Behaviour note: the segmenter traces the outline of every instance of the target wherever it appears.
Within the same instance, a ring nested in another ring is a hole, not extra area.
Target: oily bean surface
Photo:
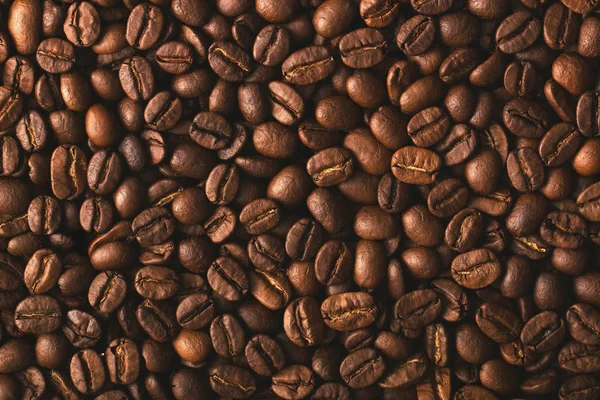
[[[596,0],[246,0],[97,0],[89,1],[14,0],[1,2],[0,58],[0,398],[15,399],[342,399],[600,399],[600,181],[600,89],[597,72],[600,59],[600,2]]]

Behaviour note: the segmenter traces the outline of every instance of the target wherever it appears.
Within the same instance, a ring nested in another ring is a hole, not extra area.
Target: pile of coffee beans
[[[600,0],[0,0],[0,400],[186,400],[235,399],[392,400],[600,399]]]

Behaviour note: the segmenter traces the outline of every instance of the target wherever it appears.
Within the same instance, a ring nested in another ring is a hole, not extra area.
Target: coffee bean
[[[209,112],[200,112],[194,119],[189,132],[190,136],[195,142],[204,147],[211,150],[219,150],[227,146],[232,135],[232,129],[227,120],[217,113]]]
[[[442,218],[447,218],[456,214],[467,205],[469,198],[469,193],[466,187],[458,179],[449,179],[439,182],[430,192],[427,199],[428,207],[431,213],[437,217]]]
[[[116,310],[124,300],[126,293],[126,282],[125,277],[115,272],[108,271],[98,274],[90,284],[88,295],[88,300],[91,306],[99,311],[108,313]]]
[[[550,350],[556,347],[564,338],[566,331],[566,327],[564,321],[555,313],[551,311],[544,311],[530,319],[523,327],[521,334],[521,340],[525,346],[538,353],[542,353]]]
[[[74,355],[71,360],[70,365],[70,373],[73,384],[77,390],[85,394],[91,394],[97,392],[104,385],[105,379],[105,372],[103,363],[99,355],[93,350],[89,349],[85,349]]]
[[[70,42],[80,47],[89,47],[97,40],[100,34],[101,25],[100,18],[96,9],[93,5],[87,2],[73,3],[67,11],[67,13],[63,27],[65,35]]]
[[[246,274],[236,261],[228,257],[220,257],[212,263],[207,273],[208,282],[215,291],[225,298],[231,301],[238,301],[248,291],[248,279]]]
[[[233,316],[229,314],[224,314],[213,319],[210,328],[210,334],[213,346],[215,350],[220,356],[230,358],[241,354],[244,350],[246,339],[242,327],[237,319]]]
[[[540,188],[544,181],[544,170],[539,156],[532,150],[528,148],[520,148],[510,153],[507,159],[507,169],[512,185],[518,190],[522,192],[531,192]]]
[[[396,303],[394,307],[394,316],[406,337],[412,338],[416,337],[425,326],[433,321],[440,314],[442,307],[442,303],[435,291],[428,289],[423,289],[408,293],[401,297]]]
[[[345,383],[350,387],[354,389],[361,389],[377,382],[383,375],[385,371],[385,363],[382,357],[378,354],[376,350],[371,348],[365,348],[351,353],[343,360],[340,366],[340,373]],[[365,365],[369,365],[371,368],[360,368]]]
[[[598,349],[595,347],[591,347],[580,343],[576,341],[571,341],[562,347],[558,354],[558,363],[561,369],[571,372],[580,373],[588,373],[594,370],[593,366],[598,360]]]
[[[596,396],[599,391],[597,387],[597,379],[591,376],[587,375],[578,375],[569,378],[562,384],[559,390],[559,396],[564,399],[568,399],[569,397],[578,396],[581,391],[592,396]]]
[[[480,329],[489,337],[497,343],[507,343],[516,339],[521,329],[521,323],[517,316],[510,311],[495,303],[485,303],[477,310],[476,317],[476,322]]]
[[[427,50],[431,45],[435,37],[435,25],[432,18],[419,15],[412,18],[403,23],[398,32],[396,37],[396,41],[399,49],[403,51],[406,55],[411,56],[420,54]]]
[[[499,276],[501,272],[501,266],[493,252],[486,249],[476,249],[459,255],[453,260],[451,270],[454,280],[461,286],[472,289],[477,288],[482,288],[487,286],[494,282]]]
[[[454,250],[463,253],[474,248],[483,235],[484,225],[483,215],[477,210],[470,208],[466,208],[457,213],[451,220],[447,226],[445,232],[445,241],[448,246]]]
[[[279,221],[280,217],[279,206],[271,200],[267,199],[257,199],[244,207],[239,216],[240,223],[242,224],[248,233],[255,235],[263,233],[273,228]]]
[[[142,100],[149,100],[154,93],[154,76],[149,62],[144,58],[137,56],[136,56],[124,61],[120,66],[119,73],[119,77],[122,88],[126,95],[133,100],[137,101]]]
[[[407,360],[388,372],[377,385],[385,389],[395,389],[409,387],[420,381],[427,371],[427,360],[424,354],[415,354],[407,359]]]
[[[428,184],[434,181],[437,173],[441,167],[441,161],[438,155],[428,150],[416,147],[407,146],[396,151],[392,159],[392,171],[395,177],[401,181],[410,184]]]
[[[549,244],[557,247],[568,248],[579,248],[587,235],[587,225],[585,221],[576,214],[566,212],[556,211],[548,214],[540,227],[540,233],[542,238]]]
[[[312,346],[320,344],[324,337],[325,333],[325,327],[319,309],[318,303],[311,297],[303,297],[296,300],[288,305],[284,314],[283,325],[288,338],[295,344],[299,346]]]
[[[249,340],[245,350],[245,356],[248,363],[252,370],[258,374],[264,376],[271,376],[284,367],[285,363],[285,356],[281,347],[276,341],[267,335],[263,334],[258,334]]]
[[[530,46],[537,39],[541,32],[540,22],[527,10],[521,10],[512,14],[503,20],[496,32],[496,41],[500,50],[505,53],[512,54],[523,50]]]
[[[65,324],[62,328],[63,333],[72,345],[78,348],[87,348],[94,347],[101,338],[102,330],[97,320],[91,315],[85,312],[78,310],[71,310],[67,312]]]
[[[321,305],[321,314],[326,325],[335,330],[344,331],[361,328],[369,325],[373,323],[378,313],[378,310],[373,298],[369,294],[362,292],[356,292],[352,293],[344,293],[328,297]]]
[[[163,14],[159,8],[150,4],[145,3],[136,5],[134,9],[132,9],[127,21],[126,38],[130,46],[142,50],[146,50],[156,44],[159,39],[164,23],[164,18]]]
[[[210,384],[213,390],[222,396],[233,397],[241,399],[245,399],[250,398],[256,389],[256,385],[254,376],[246,370],[233,365],[221,364],[211,369],[210,374]]]
[[[388,49],[387,44],[382,35],[379,31],[373,28],[361,28],[347,34],[340,40],[339,45],[342,61],[351,68],[368,68],[380,62],[386,54]]]
[[[14,319],[16,327],[24,333],[41,334],[49,333],[58,329],[62,322],[63,315],[59,303],[53,297],[38,295],[40,296],[31,296],[24,299],[16,306]]]
[[[72,44],[64,40],[57,38],[49,38],[41,42],[38,47],[36,53],[36,60],[39,66],[45,71],[49,73],[56,74],[67,72],[72,68],[76,60],[74,48]],[[90,3],[84,3],[88,5]]]
[[[49,250],[45,249],[46,250],[39,250],[34,253],[28,262],[23,275],[23,279],[25,284],[30,291],[35,294],[42,294],[52,289],[56,284],[62,271],[62,263],[56,254]]]

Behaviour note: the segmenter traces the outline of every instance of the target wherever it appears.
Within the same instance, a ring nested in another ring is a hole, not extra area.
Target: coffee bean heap
[[[600,90],[600,2],[596,0],[271,0],[64,0],[0,0],[0,364],[0,400],[163,400],[234,399],[393,400],[600,399]]]

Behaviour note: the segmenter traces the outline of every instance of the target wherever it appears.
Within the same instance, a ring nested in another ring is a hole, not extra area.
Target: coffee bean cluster
[[[186,400],[235,399],[392,400],[600,399],[600,1],[594,0],[63,0],[0,0],[0,400]]]

